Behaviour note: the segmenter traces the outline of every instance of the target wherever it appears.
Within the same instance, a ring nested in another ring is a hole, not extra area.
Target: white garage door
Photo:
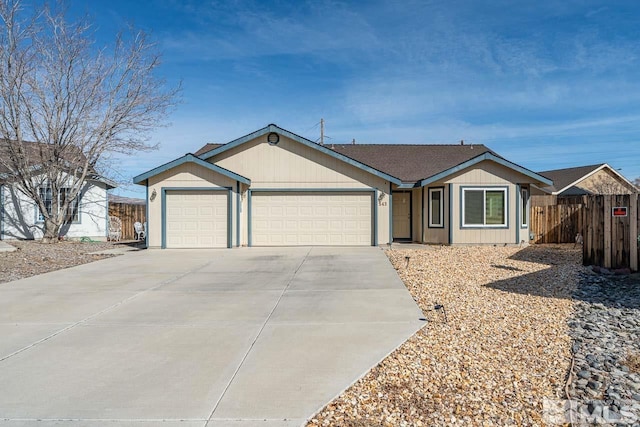
[[[372,219],[372,194],[367,192],[255,192],[252,196],[252,245],[257,246],[337,245],[372,245]]]
[[[204,248],[227,247],[228,232],[227,209],[228,197],[226,191],[167,191],[166,196],[166,248]]]

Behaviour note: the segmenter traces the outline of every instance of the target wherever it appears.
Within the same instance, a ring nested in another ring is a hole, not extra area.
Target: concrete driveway
[[[133,426],[148,425],[208,427],[225,426],[298,426],[386,356],[422,326],[421,313],[384,254],[379,248],[253,248],[226,250],[148,250],[0,285],[0,426]]]

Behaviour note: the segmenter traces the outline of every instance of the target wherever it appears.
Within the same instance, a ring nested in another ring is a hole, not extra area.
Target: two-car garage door
[[[374,216],[372,192],[344,191],[329,192],[325,191],[276,192],[254,191],[251,197],[250,214],[249,244],[253,246],[289,246],[322,245],[369,246],[374,244],[373,227]],[[163,246],[167,248],[205,248],[228,247],[231,234],[228,204],[230,200],[228,191],[194,190],[171,190],[166,192],[165,241]]]
[[[323,191],[311,192],[253,192],[251,204],[251,245],[256,246],[293,246],[316,245],[365,245],[369,246],[373,244],[373,197],[371,192],[346,192],[342,191],[330,192]]]

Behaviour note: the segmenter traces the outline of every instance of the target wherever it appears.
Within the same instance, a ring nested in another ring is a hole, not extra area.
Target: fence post
[[[630,204],[629,208],[630,222],[630,270],[634,271],[638,270],[638,205],[638,193],[632,193],[630,196]]]
[[[604,221],[604,267],[608,269],[612,267],[611,247],[612,239],[611,230],[612,222],[611,218],[612,212],[612,196],[608,195],[604,195],[604,216],[603,214]]]

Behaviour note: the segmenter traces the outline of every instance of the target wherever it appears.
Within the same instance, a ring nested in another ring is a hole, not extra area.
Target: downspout
[[[388,210],[389,222],[389,247],[391,247],[393,242],[393,226],[392,209],[393,205],[392,188],[392,184],[393,183],[389,182],[389,206]]]
[[[146,193],[145,208],[145,221],[147,225],[146,224],[145,235],[145,247],[148,248],[149,234],[149,202],[150,204],[149,195],[149,184],[148,180],[147,180],[145,188]]]
[[[425,188],[423,185],[422,190],[422,194],[421,205],[422,203],[421,210],[421,235],[422,235],[421,239],[421,243],[425,244],[425,224],[424,220],[425,216]]]
[[[240,247],[240,222],[241,224],[240,217],[241,204],[240,189],[240,182],[236,180],[236,247]]]
[[[449,206],[449,245],[453,245],[453,213],[454,215],[453,208],[453,185],[454,184],[450,183],[448,184],[449,188],[449,198],[448,202]],[[462,215],[462,212],[460,212],[460,215]],[[460,207],[461,209],[461,204]]]
[[[522,204],[522,197],[521,188],[520,184],[516,184],[516,198],[515,196],[516,205],[515,214],[516,212],[515,224],[516,244],[520,244],[520,228],[522,224],[521,218],[520,207]]]

